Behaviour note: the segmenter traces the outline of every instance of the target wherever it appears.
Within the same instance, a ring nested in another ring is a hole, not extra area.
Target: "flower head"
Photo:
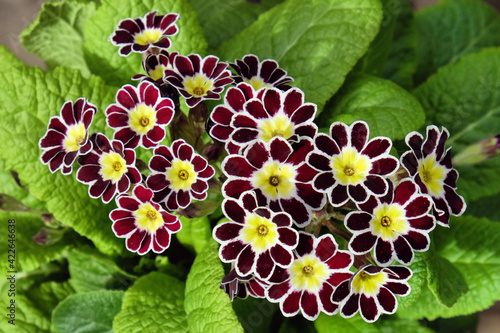
[[[154,47],[161,49],[168,49],[172,43],[168,37],[174,35],[178,32],[178,28],[175,23],[180,16],[175,13],[171,13],[164,15],[156,15],[157,11],[148,13],[143,17],[139,17],[135,19],[128,18],[120,21],[116,29],[110,37],[110,41],[116,46],[120,47],[119,54],[125,57],[132,52],[140,53],[145,52]]]
[[[358,255],[362,255],[374,249],[374,258],[377,264],[381,266],[389,265],[395,258],[402,263],[408,265],[414,260],[414,251],[422,252],[428,250],[430,242],[428,234],[435,226],[435,219],[430,213],[432,202],[430,197],[420,193],[417,185],[410,179],[401,181],[394,191],[391,182],[388,194],[382,197],[371,197],[364,203],[358,205],[362,212],[352,212],[347,215],[345,221],[346,228],[354,234],[348,244],[349,250]]]
[[[285,91],[291,88],[288,84],[294,80],[291,77],[287,76],[287,72],[279,67],[278,63],[274,60],[270,59],[265,59],[264,61],[260,62],[258,57],[254,55],[246,55],[240,60],[235,60],[235,63],[230,63],[231,67],[238,73],[233,77],[236,83],[245,82],[251,85],[256,90],[263,88],[275,87]]]
[[[39,140],[39,147],[44,151],[40,157],[43,164],[48,164],[49,168],[52,173],[60,169],[62,173],[66,175],[72,173],[72,165],[77,156],[85,154],[92,149],[92,144],[88,139],[88,131],[94,116],[97,111],[96,107],[83,98],[80,98],[74,103],[70,101],[65,102],[60,111],[60,116],[54,116],[50,118],[47,131],[43,137]]]
[[[391,314],[395,313],[397,306],[397,300],[395,295],[402,296],[407,296],[411,289],[407,281],[412,275],[410,268],[399,266],[390,266],[385,268],[374,266],[364,266],[357,271],[350,279],[339,284],[332,296],[333,302],[338,303],[341,316],[345,318],[349,318],[355,315],[359,311],[363,319],[368,322],[373,322],[377,320],[382,313]]]
[[[233,301],[235,296],[241,299],[246,299],[249,295],[255,298],[265,298],[265,289],[268,284],[258,279],[254,275],[250,275],[243,277],[237,274],[236,270],[234,268],[222,279],[220,288],[224,290],[229,296],[231,301]]]
[[[214,56],[208,56],[202,59],[200,55],[196,54],[191,54],[187,56],[176,55],[173,61],[174,69],[166,69],[164,80],[174,86],[185,99],[188,107],[193,107],[205,99],[220,99],[220,94],[223,90],[225,85],[232,84],[233,80],[230,76],[230,72],[227,68],[228,64],[220,62],[218,58]]]
[[[255,274],[257,278],[264,280],[270,277],[276,267],[288,268],[291,264],[293,259],[292,250],[297,246],[298,234],[292,227],[292,218],[285,212],[276,213],[265,207],[259,207],[255,192],[245,192],[239,200],[229,198],[224,200],[222,207],[225,216],[231,220],[220,224],[213,229],[213,238],[221,244],[219,255],[223,262],[234,262],[236,273],[241,276],[246,276],[250,274]]]
[[[312,139],[304,137],[298,142],[291,143],[280,137],[275,137],[269,142],[259,141],[255,142],[245,150],[243,156],[237,155],[228,155],[222,163],[222,168],[228,179],[224,184],[222,190],[224,196],[228,197],[237,198],[244,192],[248,190],[254,190],[260,202],[268,202],[272,211],[283,211],[290,214],[297,226],[302,227],[308,224],[311,220],[313,209],[319,209],[325,204],[325,196],[313,189],[311,182],[317,172],[305,163],[305,159],[308,153],[314,149]]]
[[[299,243],[296,249],[296,256],[289,269],[277,269],[269,280],[271,284],[266,291],[266,298],[272,302],[279,302],[282,313],[285,317],[295,316],[300,310],[306,319],[315,320],[321,312],[331,315],[338,311],[338,306],[332,302],[331,298],[335,288],[342,282],[349,279],[352,275],[349,269],[353,263],[353,257],[348,251],[338,250],[338,246],[332,235],[327,234],[317,238],[310,234],[299,232]]]
[[[125,85],[116,93],[116,103],[111,105],[106,109],[107,123],[110,127],[115,128],[114,138],[123,142],[126,148],[134,148],[138,146],[146,148],[151,148],[157,146],[160,141],[164,139],[166,133],[165,128],[173,118],[174,112],[174,106],[173,101],[169,98],[161,98],[159,89],[153,84],[147,81],[142,81],[137,88],[130,85]]]
[[[160,253],[169,247],[171,234],[178,232],[181,228],[181,223],[178,217],[163,210],[160,206],[152,200],[153,196],[153,192],[142,185],[139,185],[134,188],[132,195],[122,194],[116,198],[117,208],[110,213],[110,217],[113,222],[112,228],[116,236],[120,238],[126,238],[126,245],[128,250],[143,255],[151,250],[156,253]]]
[[[201,155],[195,153],[193,148],[183,140],[180,139],[173,142],[170,148],[165,146],[160,146],[154,150],[153,157],[150,159],[149,166],[152,172],[147,179],[147,186],[152,189],[155,195],[155,201],[164,203],[169,210],[174,210],[187,207],[193,199],[200,200],[204,200],[207,196],[208,184],[208,180],[214,175],[215,171]]]
[[[94,133],[90,138],[93,144],[93,150],[86,155],[80,157],[78,161],[81,166],[76,175],[77,180],[85,184],[89,185],[89,193],[90,197],[95,198],[102,197],[103,203],[108,203],[114,196],[117,192],[122,193],[128,190],[131,184],[136,184],[142,180],[141,174],[135,166],[135,151],[132,149],[125,149],[122,142],[117,140],[110,141],[107,137],[100,133]]]
[[[456,182],[458,178],[458,172],[452,167],[451,148],[445,149],[445,143],[449,136],[449,133],[444,127],[441,132],[436,126],[427,126],[427,136],[424,142],[423,136],[417,132],[409,133],[406,137],[406,143],[412,149],[401,156],[401,162],[404,167],[419,186],[422,192],[431,195],[433,202],[433,214],[440,225],[448,226],[449,219],[450,215],[459,216],[463,214],[466,208],[466,204],[463,198],[456,193]]]
[[[142,64],[143,68],[147,75],[139,74],[132,77],[133,80],[147,80],[160,85],[163,84],[164,72],[166,68],[171,69],[173,60],[177,54],[177,51],[170,54],[166,51],[162,50],[159,54],[150,54],[144,59]]]
[[[331,204],[336,207],[344,205],[350,199],[357,203],[365,202],[370,195],[381,196],[387,193],[388,187],[386,178],[397,170],[399,164],[397,159],[388,154],[393,144],[388,137],[376,137],[368,141],[369,135],[368,125],[362,121],[355,121],[350,127],[340,122],[333,123],[330,128],[330,136],[319,133],[315,139],[317,150],[308,157],[308,163],[320,172],[315,178],[313,184],[316,190],[327,194]]]

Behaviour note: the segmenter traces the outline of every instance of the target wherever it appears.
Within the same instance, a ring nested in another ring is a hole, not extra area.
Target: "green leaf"
[[[314,0],[308,1],[290,0],[276,6],[260,16],[258,20],[233,38],[221,45],[217,52],[223,59],[230,61],[241,58],[248,53],[256,54],[260,59],[271,58],[279,62],[281,68],[285,69],[295,80],[295,85],[304,91],[306,100],[317,104],[320,112],[326,102],[341,86],[347,74],[366,51],[377,32],[382,16],[381,3],[377,0],[350,1],[346,0]]]
[[[211,239],[200,254],[196,258],[186,281],[185,300],[184,307],[188,317],[188,326],[191,333],[215,331],[219,333],[232,332],[230,333],[244,332],[232,308],[231,302],[228,296],[220,287],[221,280],[224,276],[224,270],[218,255],[218,243]]]
[[[475,201],[471,201],[467,202],[467,211],[466,209],[467,214],[472,216],[479,217],[484,217],[494,221],[500,221],[500,205],[498,205],[498,199],[499,201],[498,195],[493,195],[491,196],[483,197]]]
[[[81,292],[94,291],[106,289],[126,289],[134,277],[119,268],[114,261],[105,257],[97,251],[89,247],[80,247],[69,252],[67,258],[69,265],[70,278],[69,282],[77,292]]]
[[[115,318],[113,324],[113,328],[116,333],[148,333],[167,332],[172,333],[183,332],[187,332],[186,314],[183,307],[184,297],[184,283],[168,275],[156,272],[153,272],[138,279],[133,286],[126,291],[121,311]]]
[[[98,291],[96,292],[80,293],[70,296],[60,303],[54,310],[52,317],[52,323],[51,330],[55,333],[65,333],[69,332],[76,333],[85,333],[104,332],[113,333],[112,323],[115,316],[120,310],[124,293],[123,291]]]
[[[402,139],[410,132],[419,128],[423,125],[425,117],[422,107],[416,98],[402,88],[387,80],[362,74],[358,74],[351,77],[328,106],[320,119],[320,123],[328,128],[333,121],[340,121],[349,124],[357,120],[363,120],[367,122],[370,128],[370,136],[386,136],[394,140],[398,139]]]
[[[176,236],[180,243],[190,248],[194,249],[198,255],[203,249],[212,236],[212,231],[210,226],[210,222],[207,216],[203,217],[190,219],[180,215],[180,219],[182,224],[182,228],[176,235]]]
[[[263,13],[278,4],[285,0],[264,0],[257,3],[253,3],[246,0],[188,0],[197,13],[207,42],[210,49],[215,49],[223,42],[234,36],[252,23]]]
[[[425,261],[427,266],[428,278],[428,287],[440,303],[448,307],[453,306],[459,298],[469,291],[468,286],[461,272],[448,260],[442,257],[435,252],[434,245],[432,243],[430,249],[424,253]]]
[[[49,68],[54,68],[57,66],[65,66],[69,68],[79,69],[85,77],[91,76],[83,55],[84,29],[88,19],[92,16],[95,10],[95,3],[91,1],[84,2],[76,1],[50,2],[43,3],[41,11],[36,20],[27,28],[21,33],[20,38],[22,44],[27,51],[39,57],[44,60]]]
[[[0,80],[6,84],[0,91],[0,112],[2,119],[0,126],[0,156],[5,162],[6,169],[16,171],[22,184],[38,199],[46,202],[48,211],[54,214],[55,219],[73,228],[82,235],[91,239],[100,250],[106,253],[126,252],[123,242],[114,235],[110,226],[109,213],[113,206],[103,204],[101,200],[91,199],[88,195],[88,187],[76,181],[74,175],[64,176],[60,173],[51,174],[48,168],[40,162],[39,157],[41,152],[38,146],[39,139],[44,135],[50,116],[58,115],[61,107],[66,100],[75,100],[83,95],[92,103],[97,105],[99,110],[91,127],[91,131],[102,131],[109,134],[112,130],[105,125],[104,108],[114,101],[115,89],[107,86],[97,77],[83,79],[79,71],[63,68],[58,68],[52,72],[45,72],[39,69],[24,66],[0,72]]]
[[[404,297],[397,297],[398,301],[398,309],[402,310],[405,309],[411,308],[418,299],[420,294],[427,286],[427,268],[426,263],[421,253],[415,253],[415,257],[410,267],[412,271],[413,275],[408,282],[411,288],[411,291],[409,295]]]
[[[485,47],[500,46],[500,14],[493,8],[488,5],[483,1],[469,0],[443,0],[432,6],[422,9],[416,13],[416,21],[419,35],[418,66],[416,77],[417,84],[422,82],[440,67],[455,63],[464,55],[477,52]]]
[[[0,72],[7,71],[14,67],[23,67],[27,65],[21,61],[4,45],[0,45]]]
[[[141,1],[131,0],[101,0],[101,5],[89,20],[85,30],[86,40],[84,44],[84,51],[86,60],[92,73],[100,75],[109,83],[119,86],[130,82],[132,76],[142,72],[141,55],[135,52],[126,57],[120,56],[118,52],[119,48],[113,45],[108,39],[115,30],[121,19],[142,17],[153,10],[158,10],[158,15],[163,15],[172,12],[179,13],[181,17],[177,22],[179,33],[171,38],[172,42],[169,52],[177,51],[181,54],[198,53],[204,54],[207,46],[196,13],[188,2],[183,0],[145,0]]]
[[[498,124],[500,120],[500,48],[489,48],[478,53],[465,56],[458,63],[445,66],[413,92],[425,109],[428,122],[448,128],[451,135],[448,144],[453,145],[455,149],[464,147],[498,133]],[[471,166],[457,167],[460,174],[458,185],[460,193],[468,201],[495,194],[500,192],[500,159],[496,158],[484,163]]]
[[[454,265],[462,275],[470,291],[461,296],[452,307],[447,307],[439,303],[429,288],[424,288],[417,301],[410,307],[398,312],[399,315],[409,318],[418,319],[425,318],[432,320],[438,317],[443,317],[447,318],[474,313],[488,308],[496,301],[500,300],[500,249],[497,245],[500,241],[500,223],[468,216],[451,219],[450,229],[440,228],[434,231],[434,243],[438,254]]]
[[[272,331],[272,324],[273,318],[276,313],[281,317],[281,312],[277,303],[271,303],[266,299],[249,297],[246,299],[235,298],[232,303],[233,308],[238,318],[239,322],[246,332],[267,332]]]

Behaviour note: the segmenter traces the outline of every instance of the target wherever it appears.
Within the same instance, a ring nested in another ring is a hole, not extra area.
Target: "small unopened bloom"
[[[500,134],[497,134],[488,138],[471,145],[467,147],[458,154],[452,159],[453,165],[471,165],[483,162],[500,155]]]

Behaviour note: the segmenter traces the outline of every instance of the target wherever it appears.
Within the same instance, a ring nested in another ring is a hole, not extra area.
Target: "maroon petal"
[[[304,123],[308,121],[312,121],[314,118],[316,111],[316,106],[313,104],[306,104],[302,106],[297,110],[296,110],[291,118],[291,121],[295,124],[299,124]]]
[[[180,55],[175,58],[175,68],[184,76],[194,76],[195,72],[193,65],[189,58]]]
[[[329,194],[329,200],[330,202],[333,206],[338,207],[344,205],[349,199],[346,186],[340,185],[338,184],[337,186],[333,187],[333,188]]]
[[[314,294],[304,291],[302,295],[300,304],[303,314],[307,317],[305,318],[313,319],[317,318],[320,312],[318,302],[317,296]]]
[[[179,192],[177,192],[177,200],[179,207],[184,208],[188,206],[191,201],[191,196],[189,192],[187,191],[179,190]]]
[[[282,163],[286,162],[290,162],[288,159],[292,153],[292,148],[288,142],[282,138],[280,137],[276,137],[271,140],[270,145],[270,154],[272,159],[278,161]]]
[[[413,181],[409,180],[404,180],[396,187],[395,192],[394,198],[393,202],[401,205],[404,206],[413,194],[417,192],[418,190],[416,185]]]
[[[444,185],[445,195],[445,199],[450,208],[451,212],[451,214],[455,216],[459,216],[462,215],[465,210],[466,206],[464,199],[456,193],[456,191],[450,187],[446,185]]]
[[[416,196],[413,200],[408,203],[407,204],[405,208],[406,213],[406,217],[410,218],[413,217],[418,217],[428,213],[431,207],[431,202],[429,198],[424,196]]]
[[[330,284],[324,283],[322,289],[319,291],[318,295],[323,308],[323,311],[328,314],[332,314],[337,310],[338,306],[331,301],[331,297],[333,292],[333,288]]]
[[[352,294],[347,301],[341,308],[341,312],[344,317],[351,317],[358,311],[359,307],[359,300],[360,294]]]
[[[300,308],[299,306],[300,304],[301,292],[299,292],[295,291],[288,295],[282,304],[282,309],[283,313],[289,316],[293,316],[293,315],[297,314]]]
[[[321,237],[320,237],[315,250],[315,256],[319,258],[322,262],[326,261],[331,258],[336,251],[337,249],[337,245],[335,241],[331,235],[326,235]]]
[[[423,157],[427,156],[436,150],[439,137],[439,131],[437,127],[435,126],[428,126],[427,129],[427,136],[422,147]]]
[[[258,256],[256,264],[256,273],[258,278],[265,280],[270,277],[274,269],[275,265],[275,264],[271,256],[269,251],[265,251]]]
[[[369,132],[367,124],[364,122],[359,121],[354,123],[351,126],[351,145],[359,152],[361,152],[365,146],[368,139],[368,134]]]
[[[414,153],[411,151],[406,151],[401,157],[401,162],[411,176],[415,175],[417,173],[419,164],[416,158]]]
[[[319,193],[314,189],[312,185],[308,184],[296,183],[297,195],[309,206],[314,209],[320,209],[324,206],[325,200],[325,196],[323,193]]]
[[[330,164],[331,160],[326,156],[322,154],[314,153],[309,154],[307,159],[307,163],[313,167],[318,170],[325,171],[331,171],[332,169]]]
[[[254,264],[255,256],[256,256],[250,245],[247,245],[241,252],[238,256],[236,260],[236,266],[235,266],[238,274],[245,276],[249,274]]]
[[[394,250],[392,244],[392,243],[385,241],[381,239],[378,239],[375,246],[375,253],[374,251],[376,261],[378,264],[383,265],[389,264],[393,259],[394,255]]]
[[[333,185],[335,185],[336,181],[334,177],[332,172],[326,172],[324,173],[318,174],[314,179],[313,184],[314,188],[318,191],[325,192],[329,190]],[[347,191],[346,194],[347,196]]]
[[[435,219],[430,215],[425,215],[420,217],[412,219],[408,219],[408,221],[411,227],[417,229],[430,231],[431,230],[435,227]]]
[[[388,189],[387,182],[385,179],[379,176],[371,175],[369,175],[363,184],[374,194],[380,196],[386,194]]]
[[[102,195],[102,199],[104,203],[109,203],[116,193],[117,189],[117,184],[110,183]]]
[[[383,137],[378,137],[369,141],[365,148],[363,149],[362,153],[369,156],[372,159],[379,156],[384,154],[389,153],[390,150],[392,145],[390,139]]]
[[[397,301],[395,297],[387,288],[383,287],[381,287],[379,291],[379,294],[376,296],[378,301],[384,312],[391,314],[395,312],[396,310],[397,305]]]
[[[336,122],[331,125],[330,130],[330,135],[337,144],[339,148],[342,148],[348,145],[348,130],[347,126],[343,123],[339,122]]]
[[[82,181],[80,182],[88,183],[100,178],[99,172],[100,170],[100,166],[96,165],[84,165],[78,169],[77,176],[77,180]]]
[[[131,217],[130,218],[126,218],[118,220],[114,222],[112,227],[115,233],[118,237],[123,236],[128,234],[137,228],[135,224],[135,218]]]
[[[244,157],[240,156],[229,156],[225,161],[222,166],[223,169],[227,175],[241,177],[248,178],[257,170],[253,167],[252,167]]]
[[[333,256],[325,262],[329,267],[331,269],[338,270],[348,268],[352,265],[353,261],[353,257],[352,257],[351,253],[343,251],[344,252],[338,251],[337,251],[334,256]],[[337,285],[342,281],[338,282],[329,279],[329,282],[333,284],[333,285]],[[340,276],[338,276],[334,278],[338,278]],[[350,274],[352,273],[347,273]]]
[[[170,240],[170,234],[165,227],[160,227],[156,232],[156,241],[161,248],[166,248],[169,246]]]
[[[246,212],[245,211],[240,205],[238,201],[231,199],[227,199],[223,202],[222,207],[223,211],[225,216],[226,216],[233,221],[243,224],[245,221]]]
[[[295,223],[298,227],[302,227],[309,223],[311,218],[310,213],[304,204],[295,198],[289,199],[282,199],[279,201],[281,206],[283,210],[288,213],[292,216]]]
[[[245,111],[246,111],[256,119],[261,119],[268,118],[269,116],[264,107],[264,106],[260,100],[253,99],[253,100],[248,101],[244,106]]]
[[[247,245],[242,243],[239,241],[235,241],[221,246],[220,251],[220,257],[227,262],[236,260],[239,254]]]
[[[271,247],[270,253],[274,261],[279,265],[283,267],[287,267],[288,266],[292,263],[293,259],[292,253],[281,246],[282,245],[277,244],[277,245],[272,248]],[[256,264],[259,265],[259,262]]]
[[[284,105],[283,109],[286,115],[287,114],[290,118],[294,112],[302,105],[304,97],[302,92],[297,88],[293,88],[288,91],[287,92],[285,96],[283,105]]]
[[[395,157],[389,156],[388,157],[382,158],[375,160],[372,161],[372,167],[370,171],[371,174],[384,175],[386,176],[396,171],[399,165],[398,161]]]
[[[234,130],[234,131],[231,136],[231,139],[238,143],[247,143],[257,138],[260,132],[256,129],[242,128],[241,128]]]
[[[366,232],[353,236],[351,239],[349,243],[349,247],[357,254],[363,254],[371,250],[374,246],[377,239],[376,235],[375,237],[371,232]]]
[[[231,126],[236,127],[244,127],[257,128],[257,124],[255,120],[248,116],[244,114],[238,114],[233,117]]]
[[[133,252],[134,252],[138,251],[140,247],[143,240],[147,234],[148,233],[144,230],[137,229],[127,240],[126,243],[127,249],[128,249]]]
[[[298,234],[293,229],[287,228],[278,228],[279,240],[282,243],[286,245],[291,247],[295,247],[297,245],[298,239]]]
[[[331,156],[340,154],[340,150],[338,144],[331,138],[324,134],[320,133],[315,139],[315,144],[317,148],[323,152],[327,156]],[[331,161],[328,161],[328,166],[330,162]]]
[[[386,289],[387,288],[394,294],[402,296],[407,295],[410,291],[410,289],[408,285],[403,283],[393,282],[387,282],[385,285]]]
[[[164,189],[171,184],[170,183],[165,177],[164,174],[150,174],[147,179],[146,182],[148,187],[152,189],[154,191],[159,191]]]
[[[199,194],[200,194],[208,190],[208,186],[207,182],[201,179],[199,179],[194,183],[193,183],[191,187],[191,191],[195,192]]]
[[[61,133],[51,129],[49,129],[44,137],[40,140],[40,144],[39,144],[41,148],[47,148],[57,146],[61,146],[64,139],[65,139],[65,135]]]
[[[240,224],[228,222],[218,225],[214,230],[214,237],[220,242],[229,241],[239,236],[239,233],[243,226]]]
[[[295,250],[299,256],[304,256],[304,255],[312,253],[314,249],[314,239],[312,235],[300,231],[299,236],[299,242]]]
[[[344,281],[337,285],[332,295],[332,301],[336,303],[339,303],[346,298],[350,294],[350,290],[349,279],[344,280]]]
[[[346,228],[350,230],[351,231],[359,231],[368,229],[370,226],[370,222],[372,218],[372,215],[368,213],[364,212],[350,212],[346,217],[345,224]]]
[[[223,186],[222,190],[225,195],[229,197],[238,198],[240,194],[248,190],[254,189],[250,181],[246,180],[243,180],[237,179],[235,180],[226,181]]]
[[[276,301],[282,298],[287,293],[290,288],[287,281],[286,283],[275,284],[273,285],[268,289],[267,296],[270,300],[272,300]],[[276,269],[275,272],[277,271]]]
[[[352,185],[348,185],[348,191],[349,195],[353,201],[363,203],[361,202],[365,202],[368,198],[368,194],[366,190],[362,185],[359,184],[354,186]]]
[[[430,241],[428,236],[425,234],[410,230],[407,235],[403,236],[408,242],[413,249],[417,251],[424,251],[428,249]]]
[[[394,246],[396,254],[397,257],[400,262],[407,265],[411,263],[413,260],[414,255],[413,251],[410,246],[406,240],[403,236],[399,236],[394,242]]]
[[[147,234],[145,238],[142,241],[139,249],[137,252],[142,255],[147,253],[150,249],[152,245],[152,238],[153,238],[151,234]]]
[[[361,294],[360,299],[360,311],[361,315],[365,321],[369,322],[373,322],[379,317],[380,313],[374,298]]]
[[[264,164],[266,162],[269,160],[270,154],[268,150],[266,148],[263,142],[256,142],[256,143],[249,147],[246,151],[246,152],[245,156],[249,163],[257,169],[260,169]]]

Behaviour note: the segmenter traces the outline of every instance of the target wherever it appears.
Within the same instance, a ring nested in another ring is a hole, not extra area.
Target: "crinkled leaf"
[[[186,314],[183,307],[184,297],[184,283],[168,275],[156,272],[153,272],[138,279],[125,293],[121,310],[115,318],[113,322],[113,328],[115,333],[148,333],[167,332],[172,333],[187,332]]]
[[[25,30],[21,33],[20,38],[21,42],[26,50],[44,60],[50,69],[58,66],[79,69],[85,77],[91,76],[83,54],[84,28],[88,19],[92,16],[95,10],[95,3],[91,1],[58,1],[43,3],[41,11],[36,20]]]
[[[115,262],[99,253],[99,252],[89,247],[82,247],[71,250],[68,254],[67,258],[69,266],[70,278],[69,282],[74,288],[78,292],[96,291],[106,289],[125,289],[130,284],[134,277],[120,269]]]
[[[215,49],[223,42],[234,36],[252,23],[263,13],[269,9],[284,1],[282,0],[264,0],[257,3],[244,0],[188,0],[198,15],[206,39],[208,43],[209,48]]]
[[[399,86],[387,80],[367,75],[358,74],[350,77],[330,104],[326,108],[320,119],[320,123],[327,128],[333,121],[341,121],[349,124],[357,120],[364,120],[370,125],[370,136],[386,136],[394,140],[404,138],[411,131],[419,129],[424,123],[425,115],[421,105],[415,97]]]
[[[114,101],[115,89],[107,86],[97,76],[85,80],[78,71],[64,68],[58,68],[52,72],[45,72],[37,68],[29,68],[25,66],[8,70],[0,71],[0,80],[6,84],[0,91],[0,112],[2,119],[0,126],[0,156],[5,162],[6,169],[17,171],[22,184],[38,199],[46,202],[48,211],[54,214],[55,219],[73,228],[82,235],[91,239],[101,251],[108,253],[125,251],[123,241],[115,237],[111,229],[111,222],[108,215],[113,205],[105,205],[101,200],[91,199],[88,195],[88,187],[76,181],[74,175],[64,176],[59,172],[51,174],[47,166],[43,165],[39,159],[41,152],[38,146],[38,141],[46,131],[49,118],[54,115],[59,115],[60,108],[66,100],[74,100],[83,96],[98,107],[98,112],[91,127],[91,131],[112,132],[109,128],[105,130],[105,121],[104,110],[107,105]]]
[[[464,55],[476,52],[486,47],[500,46],[500,14],[493,8],[483,1],[469,0],[443,0],[434,5],[421,10],[416,13],[416,20],[419,37],[418,57],[419,61],[416,77],[417,84],[421,83],[439,68],[445,65],[455,63]]]
[[[207,243],[210,238],[211,240],[212,234],[209,220],[207,216],[203,217],[190,219],[185,217],[181,216],[182,228],[176,235],[176,236],[180,243],[193,249],[194,249],[197,254],[200,253]]]
[[[142,17],[153,10],[158,10],[158,15],[163,15],[171,12],[180,13],[180,18],[177,22],[179,33],[171,38],[172,44],[168,52],[177,51],[181,54],[198,53],[205,54],[207,44],[198,20],[196,13],[188,2],[183,0],[101,0],[101,4],[88,22],[85,29],[86,40],[84,46],[84,51],[86,60],[92,73],[100,75],[109,83],[120,86],[129,82],[133,75],[143,72],[141,64],[141,55],[135,52],[126,57],[120,56],[118,52],[119,48],[113,45],[108,39],[115,30],[121,19]]]
[[[245,54],[252,53],[258,55],[260,59],[271,58],[277,60],[282,68],[295,79],[294,85],[301,88],[305,93],[305,99],[318,105],[320,112],[328,99],[340,88],[347,74],[366,51],[377,32],[382,16],[381,3],[377,0],[350,1],[346,0],[314,0],[308,1],[290,0],[276,6],[260,16],[258,20],[233,38],[221,45],[217,52],[224,60],[232,61],[242,58]]]
[[[494,221],[500,221],[500,205],[497,204],[499,200],[498,195],[492,195],[487,197],[483,197],[475,201],[467,201],[467,214],[477,217],[484,217]]]
[[[275,314],[282,316],[278,304],[270,302],[266,299],[249,297],[245,299],[235,298],[232,303],[233,308],[237,316],[239,322],[246,332],[267,332],[272,331],[272,321]]]
[[[215,331],[219,333],[229,333],[244,332],[232,308],[231,302],[228,295],[220,288],[221,281],[224,276],[224,270],[221,262],[218,256],[218,244],[212,238],[205,247],[202,252],[197,255],[186,281],[185,300],[184,306],[188,317],[188,325],[190,333],[198,333]]]
[[[424,108],[429,123],[446,127],[452,136],[447,143],[453,146],[455,151],[468,145],[482,140],[499,132],[500,114],[500,48],[489,48],[478,53],[465,56],[458,63],[445,66],[418,88],[414,92]],[[460,194],[464,196],[466,201],[473,200],[500,192],[500,159],[496,158],[487,162],[471,166],[458,167],[460,178],[458,184]]]
[[[115,316],[120,310],[124,293],[123,291],[94,291],[96,292],[79,293],[68,297],[55,308],[52,317],[52,323],[51,330],[55,333],[65,333],[69,332],[76,333],[92,333],[96,332],[109,333],[113,333],[112,323]]]
[[[424,288],[417,301],[403,311],[398,311],[399,315],[409,318],[419,319],[424,317],[430,320],[440,317],[446,318],[469,314],[489,308],[494,302],[500,300],[500,249],[497,245],[500,241],[500,223],[468,216],[453,218],[449,229],[441,228],[434,231],[434,242],[438,254],[454,265],[463,276],[469,288],[469,292],[460,297],[452,307],[447,307],[439,303],[429,288]]]
[[[404,297],[397,297],[398,301],[398,309],[404,309],[411,308],[416,301],[418,300],[419,296],[423,289],[426,289],[427,285],[427,269],[426,264],[423,257],[423,254],[419,253],[415,253],[415,257],[410,267],[412,271],[413,275],[408,281],[411,287],[411,291],[409,295]]]

